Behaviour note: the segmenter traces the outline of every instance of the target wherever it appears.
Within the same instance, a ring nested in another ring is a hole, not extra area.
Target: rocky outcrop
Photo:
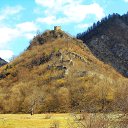
[[[0,67],[6,64],[7,64],[7,62],[1,58],[0,59]]]

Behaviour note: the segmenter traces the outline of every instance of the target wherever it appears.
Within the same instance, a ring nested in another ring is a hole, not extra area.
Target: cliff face
[[[92,29],[87,32],[83,33],[78,35],[78,38],[83,40],[84,42],[96,57],[100,59],[102,61],[112,66],[119,72],[123,75],[123,76],[128,77],[128,14],[121,16],[117,14],[111,16],[107,19],[104,19],[100,24],[98,21],[97,25],[94,25]]]
[[[7,62],[1,58],[0,59],[0,67],[6,64],[7,64]]]

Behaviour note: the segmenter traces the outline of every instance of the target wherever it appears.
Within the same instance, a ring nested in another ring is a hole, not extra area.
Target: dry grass
[[[121,116],[123,115],[118,113],[114,114],[115,113],[108,114],[94,113],[96,114],[91,113],[77,114],[72,114],[66,113],[68,114],[40,114],[36,114],[32,116],[27,114],[1,114],[0,117],[0,128],[127,128],[128,126],[128,117]],[[45,118],[48,116],[49,117],[49,115],[50,115],[50,118],[49,118]],[[120,118],[121,117],[123,118]]]
[[[107,114],[103,113],[85,113],[81,114],[72,114],[73,120],[74,118],[73,122],[69,122],[69,124],[70,128],[128,128],[128,116],[124,116],[123,114],[115,113],[111,113]]]
[[[1,109],[0,113],[16,113],[20,112],[24,113],[28,113],[28,111],[35,100],[38,99],[36,103],[35,113],[52,112],[68,112],[72,109],[80,110],[86,107],[88,112],[90,108],[95,108],[96,112],[101,109],[102,103],[101,105],[102,98],[108,102],[114,101],[116,91],[119,86],[124,88],[124,83],[128,83],[125,79],[119,76],[114,69],[95,58],[90,51],[76,40],[72,39],[68,40],[65,38],[58,38],[53,41],[51,40],[47,42],[42,45],[37,45],[32,47],[31,50],[27,50],[13,61],[7,65],[0,68],[0,75],[2,75],[0,79],[0,99],[5,99],[0,101],[0,109]],[[67,91],[67,95],[61,95],[60,90],[62,91],[64,87]],[[60,51],[64,61],[61,61],[60,56],[57,56],[57,53]],[[113,107],[113,104],[106,104],[106,108],[110,110],[110,106]],[[101,92],[104,92],[102,87],[106,87],[105,92],[103,97]],[[57,69],[58,66],[63,67],[67,68]],[[73,64],[68,61],[71,57]],[[66,98],[67,102],[63,102]],[[88,62],[83,61],[83,57],[86,61]],[[67,71],[68,69],[68,73],[64,73]],[[74,55],[70,53],[75,53]],[[122,101],[123,97],[120,101]]]
[[[57,127],[61,128],[65,128],[67,125],[67,118],[72,118],[68,115],[70,114],[50,114],[51,118],[50,116],[50,118],[46,118],[47,115],[50,115],[48,114],[36,114],[32,116],[27,114],[1,114],[0,117],[0,128],[52,128],[50,127],[59,128]]]

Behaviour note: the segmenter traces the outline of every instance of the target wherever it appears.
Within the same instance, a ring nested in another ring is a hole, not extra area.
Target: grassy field
[[[0,114],[0,128],[128,128],[128,117],[124,118],[121,119],[122,114],[100,114],[102,113],[94,114],[87,114],[89,113],[81,114],[70,114],[66,113],[68,114],[36,114],[31,116],[30,114]]]
[[[59,128],[64,128],[68,127],[68,123],[69,119],[70,121],[72,120],[72,116],[69,115],[71,114],[36,114],[31,116],[30,114],[0,114],[0,128],[54,128],[56,124],[56,126],[57,128],[59,124]]]

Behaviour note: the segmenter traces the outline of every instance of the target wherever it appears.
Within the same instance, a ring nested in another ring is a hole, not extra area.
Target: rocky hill
[[[82,33],[77,35],[77,38],[83,40],[84,42],[96,57],[107,64],[111,65],[112,66],[119,72],[123,75],[123,76],[128,77],[128,14],[123,15],[121,16],[118,14],[112,14],[114,15],[109,15],[109,16],[102,19],[101,22],[98,22],[88,29],[88,31]]]
[[[0,67],[6,64],[7,64],[7,62],[1,58],[0,59]]]
[[[121,93],[117,93],[120,89],[117,87],[124,86],[125,88],[126,79],[124,78],[110,66],[100,61],[95,57],[93,55],[86,45],[84,45],[82,41],[72,37],[61,30],[48,30],[43,33],[38,35],[34,37],[26,51],[14,60],[7,65],[0,68],[0,113],[28,113],[33,110],[35,113],[50,112],[66,112],[77,111],[82,110],[92,112],[101,111],[112,111],[116,108],[119,109],[120,104],[118,101],[118,105],[112,105],[117,103],[118,95]],[[125,109],[126,107],[124,104],[123,106]],[[121,98],[123,99],[123,94]]]

